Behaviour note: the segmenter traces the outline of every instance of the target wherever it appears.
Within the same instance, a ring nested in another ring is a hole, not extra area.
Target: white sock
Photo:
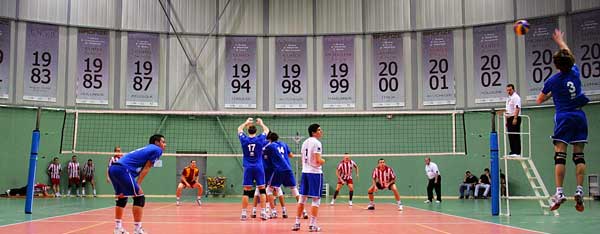
[[[180,201],[180,197],[177,197],[176,200],[179,201]]]
[[[563,194],[563,187],[556,187],[556,194]]]
[[[242,209],[242,214],[246,214],[247,212],[247,210],[246,209]]]
[[[94,195],[98,194],[96,193],[96,189],[93,189],[93,195]]]
[[[252,210],[253,213],[256,213],[256,207],[253,207]]]
[[[310,218],[310,226],[316,226],[316,217],[312,216]]]
[[[85,189],[83,187],[82,192],[82,194],[85,195]]]
[[[286,207],[282,207],[282,212],[285,212],[283,213],[287,212],[287,211]]]
[[[202,197],[201,196],[197,196],[197,200],[201,200]]]
[[[122,227],[122,220],[120,219],[115,219],[116,228],[119,229],[123,228]]]
[[[296,217],[295,222],[296,224],[300,224],[300,217]]]
[[[136,231],[141,229],[142,227],[142,222],[134,222],[134,230],[136,230]]]
[[[398,205],[402,205],[402,204],[401,200],[398,200],[397,203]]]

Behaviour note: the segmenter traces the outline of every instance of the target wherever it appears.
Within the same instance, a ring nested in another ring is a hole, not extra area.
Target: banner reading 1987
[[[456,103],[453,64],[453,38],[452,31],[448,30],[437,31],[423,32],[422,39],[422,53],[423,59],[422,64],[423,84],[423,105],[452,105]]]
[[[389,34],[377,34],[373,35],[373,54],[372,87],[373,96],[372,107],[400,107],[405,105],[404,78],[404,73],[402,57],[403,47],[401,34],[395,33]]]
[[[6,20],[0,19],[0,98],[8,98],[9,86],[9,69],[10,47],[10,21]]]
[[[226,76],[224,98],[224,108],[256,108],[256,51],[257,41],[256,37],[226,37],[226,66],[225,70]]]
[[[275,40],[276,79],[275,84],[275,108],[307,108],[307,62],[306,37],[277,37]]]
[[[475,103],[479,103],[502,102],[506,100],[505,87],[507,84],[507,79],[506,32],[504,24],[478,27],[473,28],[474,78],[473,86],[475,93]]]
[[[137,106],[158,106],[159,99],[158,95],[159,79],[159,59],[160,45],[159,34],[149,33],[140,33],[128,32],[127,64],[128,73],[127,82],[127,86],[126,105]]]
[[[543,87],[545,81],[555,72],[552,60],[553,54],[558,48],[551,36],[555,29],[558,28],[558,20],[555,16],[550,18],[536,19],[530,21],[531,28],[525,36],[525,46],[526,72],[525,77],[527,81],[527,100],[535,100]]]
[[[572,26],[574,41],[572,48],[576,58],[576,62],[579,67],[582,84],[584,92],[589,95],[600,94],[600,10],[597,10],[588,12],[575,14],[572,17]]]
[[[355,108],[355,78],[354,55],[354,36],[328,36],[323,38],[323,94],[323,108]]]
[[[109,86],[109,42],[108,31],[102,30],[85,29],[81,28],[78,35],[78,50],[77,63],[78,65],[77,82],[76,103],[95,104],[108,104]]]
[[[51,25],[28,23],[26,31],[26,44],[24,74],[24,91],[23,100],[56,102],[57,92],[58,66],[59,26]]]

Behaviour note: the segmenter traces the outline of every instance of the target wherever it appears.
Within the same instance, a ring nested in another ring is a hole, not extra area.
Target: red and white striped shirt
[[[118,161],[120,157],[114,156],[109,159],[108,167],[109,167],[114,163]]]
[[[58,164],[51,163],[48,168],[48,172],[49,172],[51,180],[52,179],[60,179],[61,166],[62,165]]]
[[[94,164],[90,165],[86,163],[83,168],[83,175],[87,178],[93,177],[94,175],[95,168]]]
[[[79,163],[77,162],[70,161],[68,165],[68,170],[69,178],[80,178],[80,172]]]
[[[353,168],[357,167],[357,164],[352,160],[345,162],[343,159],[338,165],[337,170],[342,180],[348,180],[352,179],[352,172]]]
[[[378,182],[383,185],[383,183],[388,184],[396,180],[396,176],[392,168],[387,166],[382,170],[380,170],[379,167],[376,167],[373,172],[372,177],[374,179]]]

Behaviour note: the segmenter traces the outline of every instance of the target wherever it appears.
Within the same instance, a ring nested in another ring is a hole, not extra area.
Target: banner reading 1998
[[[78,63],[76,103],[97,104],[108,104],[109,86],[109,42],[108,31],[103,30],[83,29],[79,29],[78,42]]]
[[[323,108],[355,108],[355,78],[354,55],[354,36],[329,36],[323,38],[323,58],[324,62],[323,67]]]
[[[0,19],[0,98],[8,98],[9,86],[9,75],[10,41],[10,21],[6,20]]]
[[[277,37],[275,43],[276,48],[275,55],[276,64],[275,105],[276,108],[307,108],[307,62],[306,37]]]
[[[403,47],[401,34],[391,33],[393,34],[377,34],[373,35],[373,63],[372,67],[373,85],[373,96],[372,107],[400,107],[405,105],[404,88],[404,73],[402,57]]]
[[[582,84],[584,92],[589,95],[600,94],[600,10],[591,11],[583,13],[579,13],[572,16],[572,27],[574,39],[573,51],[576,57],[576,62],[579,67]]]
[[[224,99],[224,108],[256,108],[256,53],[257,39],[254,37],[226,37],[226,77]]]
[[[23,100],[41,101],[52,102],[56,102],[57,92],[58,66],[59,26],[51,25],[29,23],[27,26],[26,37],[26,44],[24,74],[24,91]]]
[[[505,26],[501,24],[499,25],[476,27],[473,30],[473,38],[474,44],[473,48],[474,56],[474,81],[473,86],[475,93],[475,103],[479,103],[502,102],[506,100],[505,87],[507,84],[507,70],[506,65],[507,61],[506,50],[506,34]]]
[[[158,95],[159,77],[159,59],[160,45],[159,34],[147,33],[140,33],[128,32],[128,38],[127,61],[128,76],[127,81],[127,86],[126,105],[137,106],[158,106],[159,99]]]
[[[555,16],[551,18],[547,18],[532,20],[530,22],[531,27],[529,32],[525,36],[525,46],[526,72],[525,77],[527,81],[527,100],[535,100],[543,87],[544,83],[554,72],[554,67],[552,60],[553,52],[557,50],[558,48],[551,36],[555,29],[558,28],[558,20]]]
[[[451,105],[456,103],[455,87],[454,82],[453,59],[453,38],[452,31],[448,30],[437,31],[423,32],[422,39],[422,53],[423,59],[422,63],[423,85],[423,105]]]

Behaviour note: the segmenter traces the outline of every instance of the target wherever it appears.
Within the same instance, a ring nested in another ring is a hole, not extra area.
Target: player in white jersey
[[[92,159],[88,159],[87,163],[84,166],[82,172],[83,176],[82,185],[82,195],[85,196],[86,181],[90,183],[93,191],[93,197],[97,197],[95,185],[94,174],[95,176],[95,166],[93,163]]]
[[[60,190],[60,177],[62,169],[61,168],[58,157],[55,157],[52,162],[49,166],[47,172],[51,179],[52,187],[53,190],[56,197],[61,197]]]
[[[123,154],[122,154],[120,146],[116,146],[114,149],[114,151],[115,155],[109,159],[109,161],[106,172],[106,181],[107,183],[111,183],[109,175],[109,169],[112,164],[116,162],[121,158]]]
[[[321,230],[317,223],[318,210],[320,203],[323,181],[323,177],[322,166],[326,161],[321,157],[322,153],[322,146],[319,140],[324,133],[318,124],[311,124],[308,128],[309,135],[310,137],[304,141],[301,149],[303,166],[300,187],[300,198],[298,202],[297,213],[295,223],[292,230],[297,232],[300,228],[300,219],[306,202],[309,197],[312,199],[312,205],[309,229],[310,232],[317,232]]]
[[[71,187],[75,187],[76,191],[77,197],[81,196],[79,192],[80,180],[80,165],[78,161],[77,160],[77,156],[73,155],[75,156],[72,156],[72,160],[68,163],[67,169],[69,181],[68,185],[68,189],[67,196],[70,196],[71,192]]]

